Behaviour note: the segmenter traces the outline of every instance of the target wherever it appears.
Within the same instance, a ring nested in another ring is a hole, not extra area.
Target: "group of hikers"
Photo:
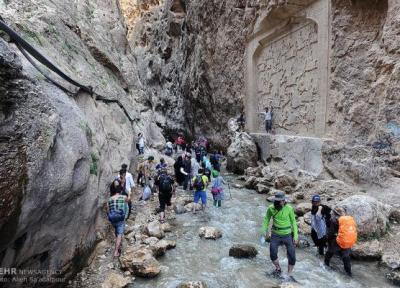
[[[138,175],[135,183],[133,175],[127,171],[128,166],[124,163],[110,186],[110,196],[107,207],[108,218],[114,227],[116,239],[114,257],[118,257],[121,252],[121,242],[125,227],[125,221],[131,214],[133,191],[137,184],[143,187],[139,200],[148,201],[153,195],[158,194],[159,205],[160,223],[164,223],[166,218],[166,210],[171,209],[171,199],[176,193],[177,186],[181,186],[186,191],[193,191],[193,213],[196,213],[196,205],[201,199],[201,205],[203,212],[207,204],[207,188],[212,193],[214,206],[221,207],[224,199],[224,185],[227,184],[220,173],[222,156],[219,152],[208,153],[208,142],[203,140],[187,145],[181,135],[179,140],[175,141],[175,151],[177,155],[175,163],[170,168],[163,157],[156,165],[153,156],[148,156],[146,160],[139,163],[137,171]],[[330,266],[330,261],[334,254],[339,254],[344,264],[344,268],[347,275],[351,276],[350,249],[357,240],[357,232],[354,219],[350,216],[346,216],[343,209],[338,207],[333,209],[321,203],[320,195],[314,195],[311,200],[312,205],[311,214],[311,237],[320,255],[324,255],[324,262],[326,266]],[[296,253],[295,248],[299,239],[296,219],[293,207],[289,205],[284,192],[276,191],[273,202],[267,209],[261,230],[264,238],[269,241],[270,258],[275,267],[273,275],[280,277],[282,270],[278,258],[278,248],[282,245],[286,246],[288,262],[288,275],[290,279],[294,280],[291,275],[296,262]],[[139,157],[143,152],[143,148],[139,142],[138,149]],[[171,154],[169,150],[165,149],[164,154]]]
[[[344,210],[340,207],[333,209],[321,203],[321,197],[318,195],[314,195],[311,200],[312,205],[311,214],[311,236],[314,243],[318,250],[319,255],[324,256],[324,264],[329,267],[331,258],[336,254],[339,254],[343,262],[345,271],[348,276],[352,277],[350,254],[351,248],[357,240],[357,231],[355,222],[352,216],[346,215]],[[277,191],[273,199],[273,203],[268,207],[261,230],[263,237],[270,241],[270,258],[275,267],[274,276],[281,276],[282,270],[278,258],[278,247],[284,245],[287,251],[288,265],[288,277],[294,280],[291,275],[296,261],[295,247],[298,243],[299,238],[297,224],[293,207],[288,204],[284,192]],[[272,221],[271,236],[267,234],[271,220]],[[325,254],[325,247],[327,250]]]

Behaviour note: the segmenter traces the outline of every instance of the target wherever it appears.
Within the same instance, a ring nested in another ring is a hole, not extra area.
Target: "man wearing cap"
[[[330,225],[331,215],[330,217],[331,210],[328,206],[321,204],[321,198],[319,195],[315,195],[312,197],[311,222],[311,236],[316,247],[318,247],[318,251],[319,255],[324,255],[324,250],[326,246],[327,240],[326,236],[327,232],[327,227],[328,229]]]
[[[281,191],[277,191],[273,199],[274,203],[269,206],[266,213],[261,231],[263,235],[267,236],[267,232],[269,227],[270,221],[272,218],[272,224],[270,244],[270,257],[275,267],[275,274],[280,275],[282,271],[278,258],[278,249],[280,245],[285,245],[287,250],[288,266],[288,276],[290,277],[296,261],[295,246],[298,242],[298,230],[293,207],[287,204],[285,194]]]

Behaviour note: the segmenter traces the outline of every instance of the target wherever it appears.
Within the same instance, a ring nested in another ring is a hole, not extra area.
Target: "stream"
[[[133,286],[146,288],[161,287],[175,288],[180,283],[187,281],[203,281],[211,288],[224,287],[250,288],[255,287],[275,287],[282,282],[266,274],[273,272],[273,266],[269,258],[269,250],[268,243],[262,245],[259,240],[259,231],[268,203],[265,199],[265,195],[261,195],[252,190],[232,188],[235,177],[227,174],[224,179],[231,183],[231,189],[232,199],[230,199],[228,189],[225,189],[225,199],[222,208],[212,207],[211,193],[208,193],[208,206],[205,213],[200,212],[195,215],[188,213],[176,215],[176,219],[170,222],[175,232],[173,237],[166,238],[177,240],[177,245],[175,249],[169,251],[159,260],[162,266],[162,271],[159,276],[153,279],[136,279]],[[322,266],[323,260],[318,258],[316,247],[296,249],[297,261],[293,275],[299,283],[298,287],[395,287],[386,281],[384,270],[380,268],[376,262],[362,262],[352,261],[353,279],[345,276],[343,270],[343,265],[339,257],[334,257],[331,262],[332,269]],[[256,258],[250,259],[237,259],[228,256],[230,247],[234,244],[250,244],[255,246],[259,252]],[[198,229],[203,226],[212,226],[222,230],[223,237],[215,241],[201,239],[198,235]],[[287,262],[285,249],[282,245],[279,250],[279,257],[283,271],[287,272]]]

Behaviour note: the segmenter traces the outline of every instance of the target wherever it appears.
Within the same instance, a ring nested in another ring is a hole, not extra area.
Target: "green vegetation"
[[[97,176],[98,174],[98,163],[99,159],[95,153],[93,151],[91,154],[90,174],[95,175]]]

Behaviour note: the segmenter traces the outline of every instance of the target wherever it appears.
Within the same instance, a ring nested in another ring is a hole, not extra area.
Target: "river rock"
[[[199,203],[190,203],[186,205],[185,204],[185,208],[186,212],[190,212],[193,211],[193,205],[195,205],[196,209],[197,212],[198,210],[202,209],[202,205]]]
[[[276,189],[281,189],[285,187],[295,187],[297,183],[297,179],[292,176],[287,174],[281,174],[275,177],[275,185]]]
[[[385,205],[374,198],[369,196],[363,195],[354,195],[338,203],[337,206],[341,207],[345,210],[346,214],[350,215],[354,217],[357,224],[357,229],[359,236],[372,237],[370,236],[378,237],[382,235],[386,232],[388,227],[389,219],[390,206]]]
[[[159,222],[158,221],[155,221],[151,222],[146,226],[145,231],[146,234],[151,237],[155,237],[160,239],[164,237],[165,234]]]
[[[143,244],[150,245],[154,245],[161,240],[157,239],[159,238],[153,237],[147,237],[149,238],[145,238],[142,242]]]
[[[274,183],[272,182],[273,180],[268,179],[270,178],[264,177],[258,177],[256,180],[256,181],[258,184],[262,184],[267,186],[272,187],[274,186]]]
[[[305,222],[304,217],[299,217],[297,220],[297,222],[299,234],[306,235],[311,235],[311,226]]]
[[[245,132],[241,132],[239,133],[235,133],[235,136],[231,144],[228,148],[227,153],[227,167],[226,165],[227,170],[231,171],[237,174],[243,174],[246,168],[253,166],[256,166],[258,158],[257,148],[251,136]]]
[[[304,203],[297,204],[295,210],[296,215],[298,216],[302,216],[308,212],[311,211],[312,205],[310,202],[302,202]]]
[[[396,270],[397,271],[392,271],[386,274],[386,278],[390,281],[395,285],[400,286],[400,271]]]
[[[262,168],[259,166],[255,167],[247,167],[249,168],[245,169],[245,173],[243,173],[247,176],[263,177],[261,176],[263,176],[262,172]]]
[[[182,196],[184,195],[177,197],[176,201],[175,202],[176,204],[180,204],[180,205],[184,206],[188,204],[193,202],[193,197],[188,195]]]
[[[157,244],[161,246],[165,246],[167,250],[168,250],[172,249],[176,247],[176,241],[172,240],[169,240],[164,239],[160,240]]]
[[[247,189],[255,189],[257,184],[257,177],[253,176],[249,176],[251,177],[248,177],[244,185]]]
[[[192,281],[188,282],[182,283],[177,286],[177,288],[207,288],[207,286],[205,282],[201,281]]]
[[[214,227],[201,227],[199,230],[199,236],[202,238],[215,240],[222,237],[222,232],[218,229]]]
[[[229,251],[229,256],[231,256],[237,258],[251,258],[256,257],[256,256],[258,253],[257,249],[254,246],[250,245],[241,244],[237,244],[237,245],[232,246]]]
[[[165,232],[171,232],[172,230],[172,228],[170,224],[168,223],[162,223],[161,225],[161,229]]]
[[[385,252],[382,256],[382,258],[381,263],[388,268],[393,269],[399,269],[400,267],[400,253],[398,252],[391,251],[389,252]]]
[[[131,283],[131,279],[128,278],[116,273],[117,272],[110,272],[103,283],[102,282],[101,288],[122,288],[126,287]]]
[[[270,187],[267,186],[262,184],[257,184],[256,187],[256,191],[260,194],[268,194],[270,191]]]
[[[174,207],[174,212],[177,214],[182,214],[187,212],[184,206],[178,203],[179,204],[175,204]]]
[[[351,254],[354,259],[363,260],[380,260],[382,257],[383,250],[378,240],[372,240],[374,241],[363,242],[359,242],[355,244],[352,248]]]
[[[152,250],[143,245],[138,245],[140,246],[129,247],[120,257],[121,270],[127,270],[137,276],[148,278],[152,278],[156,276],[160,273],[160,265],[158,261],[154,257]]]

